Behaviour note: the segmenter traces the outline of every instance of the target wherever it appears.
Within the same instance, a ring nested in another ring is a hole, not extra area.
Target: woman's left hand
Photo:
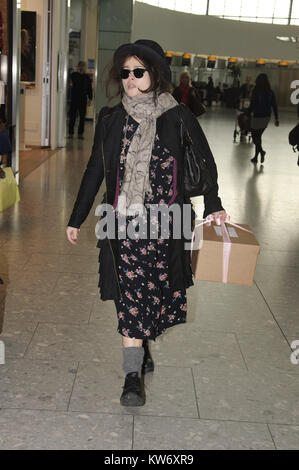
[[[210,218],[211,216],[213,217],[212,221],[215,221],[218,226],[219,224],[220,226],[221,222],[225,222],[228,217],[228,215],[225,210],[220,210],[222,211],[213,212],[215,213],[210,214]]]

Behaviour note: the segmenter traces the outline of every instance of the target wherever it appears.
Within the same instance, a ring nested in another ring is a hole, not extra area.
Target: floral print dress
[[[174,291],[169,288],[167,259],[168,239],[161,236],[159,219],[153,221],[153,216],[151,222],[156,224],[159,236],[152,239],[148,236],[145,240],[137,234],[133,237],[118,240],[119,258],[118,273],[120,284],[122,299],[115,301],[118,318],[118,332],[124,336],[139,339],[154,339],[161,334],[168,328],[177,324],[186,322],[187,303],[185,290]],[[149,168],[152,193],[146,194],[144,204],[147,211],[147,216],[149,220],[149,204],[155,204],[159,206],[163,204],[170,205],[176,196],[176,162],[167,149],[162,146],[157,135],[156,136]],[[118,170],[118,182],[117,195],[121,185],[125,170],[125,162],[130,142],[139,124],[130,116],[123,130],[122,150]],[[125,217],[127,228],[129,223],[134,224],[134,216]],[[171,232],[172,218],[169,214],[169,224]],[[125,230],[124,226],[119,225],[119,231]]]

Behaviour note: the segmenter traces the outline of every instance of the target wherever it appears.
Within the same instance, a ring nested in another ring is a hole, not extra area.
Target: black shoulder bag
[[[181,143],[184,154],[184,192],[187,197],[193,197],[207,194],[211,190],[214,185],[213,179],[211,175],[205,158],[201,153],[199,149],[195,147],[183,120],[180,109],[179,111],[180,119],[180,131]]]

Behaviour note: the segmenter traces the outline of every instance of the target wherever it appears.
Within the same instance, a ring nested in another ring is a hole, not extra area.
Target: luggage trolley
[[[250,132],[251,126],[251,120],[250,116],[247,116],[244,111],[248,108],[250,104],[250,100],[248,99],[241,99],[240,102],[240,106],[237,110],[236,114],[236,118],[235,127],[233,135],[233,141],[235,144],[237,136],[240,135],[240,142],[251,142],[252,137]]]

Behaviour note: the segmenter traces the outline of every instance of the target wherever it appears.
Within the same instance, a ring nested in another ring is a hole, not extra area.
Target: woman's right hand
[[[70,243],[74,245],[78,244],[77,243],[79,233],[80,229],[68,226],[66,230],[67,238]]]

